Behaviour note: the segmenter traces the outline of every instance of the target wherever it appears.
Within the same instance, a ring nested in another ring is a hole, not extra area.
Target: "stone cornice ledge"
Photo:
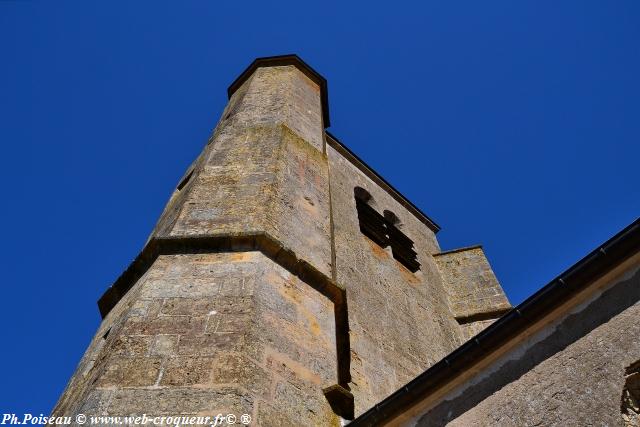
[[[336,333],[337,384],[334,388],[342,389],[343,393],[324,393],[331,406],[339,415],[353,418],[353,397],[349,391],[350,373],[350,354],[348,313],[345,289],[305,260],[298,258],[292,250],[283,246],[280,242],[264,231],[251,233],[236,233],[220,235],[200,235],[173,237],[157,237],[150,240],[135,259],[98,301],[98,306],[103,319],[148,270],[160,255],[236,252],[259,251],[333,302]]]
[[[252,233],[238,233],[219,235],[199,235],[172,237],[157,237],[150,240],[140,253],[128,267],[98,300],[98,306],[103,319],[111,310],[152,265],[158,256],[165,255],[199,253],[234,252],[259,251],[337,304],[342,304],[344,297],[344,287],[335,282],[308,262],[297,257],[295,253],[266,232],[256,232]]]

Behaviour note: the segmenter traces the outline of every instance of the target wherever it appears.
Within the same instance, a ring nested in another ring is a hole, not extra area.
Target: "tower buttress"
[[[98,302],[104,320],[53,413],[58,414],[88,413],[118,415],[146,413],[152,415],[235,414],[247,414],[263,425],[334,425],[338,418],[322,390],[347,385],[338,363],[338,348],[345,340],[335,328],[342,318],[343,291],[332,281],[328,167],[324,144],[324,123],[328,123],[325,80],[294,55],[256,60],[229,88],[230,101],[206,147],[178,184],[142,253]]]

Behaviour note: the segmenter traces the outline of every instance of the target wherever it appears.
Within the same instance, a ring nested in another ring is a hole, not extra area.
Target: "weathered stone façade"
[[[421,374],[351,422],[349,426],[514,426],[640,426],[640,279],[640,218],[632,223],[513,309]]]
[[[55,415],[93,414],[214,415],[220,413],[251,414],[253,425],[339,425],[341,417],[352,418],[368,410],[463,343],[511,308],[479,246],[441,254],[435,234],[440,228],[324,130],[329,124],[326,81],[296,56],[257,59],[229,88],[230,101],[205,148],[181,179],[141,254],[98,302],[104,320],[54,410]],[[356,187],[366,192],[371,209],[392,219],[417,256],[420,267],[415,273],[402,264],[390,247],[384,247],[362,234],[354,193]]]

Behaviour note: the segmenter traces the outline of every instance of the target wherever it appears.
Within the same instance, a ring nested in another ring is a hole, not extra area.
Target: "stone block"
[[[218,315],[214,315],[210,317],[207,329],[208,332],[223,333],[234,333],[236,334],[246,332],[251,326],[251,320],[252,318],[250,314],[241,313],[239,314],[222,313]]]
[[[138,318],[128,318],[124,326],[123,333],[130,335],[158,335],[162,334],[181,335],[191,335],[200,334],[204,332],[206,321],[206,317],[174,316],[161,316],[154,319],[148,320],[141,320]]]
[[[161,358],[137,357],[130,358],[118,357],[112,357],[107,360],[104,370],[97,379],[97,387],[131,387],[150,386],[154,385],[160,372],[161,362]]]
[[[148,336],[134,335],[119,335],[113,339],[111,346],[111,353],[116,355],[135,356],[141,356],[147,354],[153,337]]]
[[[241,351],[245,344],[245,333],[207,333],[202,335],[188,336],[181,337],[177,351],[181,355],[214,355],[222,352],[237,351]]]
[[[215,359],[212,357],[172,357],[167,360],[163,370],[163,375],[160,384],[164,386],[189,386],[199,384],[206,384],[211,383],[211,378]]]
[[[177,354],[177,348],[180,335],[157,335],[154,339],[150,352],[150,356],[171,356]]]
[[[217,360],[213,372],[213,382],[217,384],[234,384],[242,387],[262,397],[268,398],[270,393],[271,375],[261,367],[256,364],[245,356],[237,353],[221,353]]]
[[[201,389],[190,387],[183,387],[179,388],[165,388],[152,390],[146,389],[124,389],[118,390],[114,393],[107,410],[111,414],[139,414],[144,413],[162,415],[193,414],[210,415],[214,416],[220,413],[225,414],[229,413],[240,414],[253,412],[254,400],[251,396],[238,389],[229,387],[222,387],[215,389]]]
[[[164,304],[162,305],[161,314],[166,315],[186,315],[190,316],[207,315],[215,308],[215,297],[207,297],[205,298],[168,298],[164,300]]]

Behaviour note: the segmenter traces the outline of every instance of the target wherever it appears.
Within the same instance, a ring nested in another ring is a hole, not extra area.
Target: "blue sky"
[[[432,1],[411,3],[299,2],[74,2],[0,1],[0,124],[2,196],[0,261],[3,295],[0,312],[4,347],[0,357],[4,369],[0,398],[1,412],[49,413],[99,324],[96,300],[139,252],[181,174],[202,148],[226,103],[226,87],[255,57],[295,52],[328,79],[332,126],[329,130],[444,228],[438,235],[443,250],[482,243],[497,275],[513,304],[522,300],[636,218],[640,212],[638,165],[640,142],[640,2],[630,1]]]

